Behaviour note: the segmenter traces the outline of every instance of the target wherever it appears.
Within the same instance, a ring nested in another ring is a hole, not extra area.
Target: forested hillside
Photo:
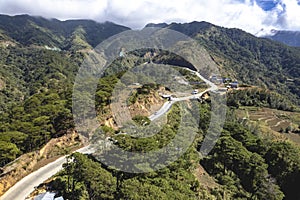
[[[300,78],[300,49],[295,47],[290,47],[281,43],[272,41],[269,39],[258,38],[250,34],[238,29],[231,29],[219,27],[206,22],[194,22],[190,23],[182,24],[173,23],[168,25],[164,24],[164,27],[184,33],[198,40],[210,53],[215,62],[218,64],[223,75],[227,75],[250,85],[255,85],[275,91],[286,96],[295,103],[299,104],[300,93],[299,88]],[[154,23],[147,26],[156,26]]]
[[[155,172],[136,174],[123,172],[104,165],[91,155],[73,154],[65,165],[63,170],[50,180],[48,186],[66,199],[221,199],[245,199],[292,200],[300,198],[300,151],[298,145],[288,140],[261,138],[259,128],[252,129],[238,120],[235,112],[240,106],[266,107],[293,112],[299,111],[300,95],[300,50],[266,39],[261,39],[240,30],[223,28],[204,22],[194,22],[187,24],[152,24],[148,26],[165,27],[182,32],[194,38],[206,48],[212,58],[218,65],[223,76],[238,80],[241,84],[247,84],[249,88],[242,90],[234,90],[228,93],[228,113],[221,136],[211,153],[205,157],[200,157],[198,152],[206,135],[211,115],[211,102],[209,97],[196,103],[195,110],[199,111],[200,119],[199,127],[193,127],[188,130],[196,132],[196,139],[186,152],[175,162]],[[51,139],[63,135],[74,128],[72,112],[72,93],[75,76],[87,52],[108,37],[129,29],[109,22],[102,24],[87,20],[77,20],[61,21],[54,19],[50,20],[25,15],[12,17],[1,15],[0,21],[0,168],[24,153],[39,149]],[[106,120],[111,111],[109,107],[114,86],[126,71],[135,65],[147,62],[145,55],[149,49],[144,49],[129,53],[135,56],[121,57],[115,60],[99,81],[95,96],[96,100],[95,104],[103,131],[117,142],[118,147],[131,151],[146,152],[158,149],[167,144],[174,138],[180,122],[181,112],[176,103],[167,114],[166,123],[158,134],[148,138],[133,138],[126,134],[121,135],[115,127],[108,127],[102,120]],[[190,64],[174,55],[157,55],[152,63],[166,63],[181,67]],[[146,93],[151,90],[158,90],[158,85],[148,84],[137,89],[137,93]],[[137,116],[135,122],[146,121],[145,127],[151,121],[145,116]],[[179,72],[184,75],[185,71],[177,67]],[[134,95],[130,101],[135,102]]]
[[[61,52],[19,47],[1,49],[1,80],[5,83],[5,87],[0,91],[1,105],[0,105],[2,112],[0,113],[1,119],[0,132],[1,130],[1,151],[6,153],[1,155],[1,166],[7,163],[23,153],[35,150],[43,145],[52,138],[64,134],[69,129],[73,127],[71,109],[71,90],[75,74],[82,59],[82,55],[76,54],[71,56]]]
[[[79,68],[84,58],[84,54],[80,51],[89,50],[108,37],[112,35],[128,29],[124,27],[109,23],[100,24],[95,22],[86,20],[70,21],[47,20],[47,19],[22,15],[17,17],[4,16],[0,16],[0,106],[0,151],[3,152],[0,156],[0,166],[2,166],[24,153],[38,149],[48,142],[51,138],[61,136],[74,127],[71,110],[72,102],[72,91],[74,79]]]
[[[241,125],[234,118],[230,110],[222,135],[211,153],[206,157],[201,159],[197,152],[200,147],[208,127],[210,103],[199,104],[201,119],[200,130],[194,143],[185,154],[169,166],[155,172],[139,174],[134,174],[118,171],[99,163],[92,157],[88,157],[77,154],[70,156],[70,160],[76,160],[66,164],[63,171],[56,176],[48,186],[65,197],[72,199],[141,199],[141,193],[144,199],[186,199],[269,199],[275,200],[286,199],[298,199],[300,195],[297,186],[300,182],[300,172],[299,147],[289,142],[265,140],[260,138],[256,133]],[[159,148],[160,144],[165,144],[172,139],[178,119],[178,108],[174,107],[168,116],[168,124],[157,135],[150,138],[134,139],[127,137],[112,134],[118,141],[118,145],[126,150],[147,152]],[[205,180],[194,175],[199,163],[204,167],[217,184],[207,188]],[[159,136],[159,144],[155,143]]]
[[[42,46],[46,45],[52,48],[56,47],[62,49],[69,50],[72,46],[72,42],[82,42],[93,47],[95,47],[101,42],[105,39],[113,35],[129,29],[129,28],[115,24],[110,22],[102,23],[101,24],[94,21],[88,20],[73,20],[61,21],[54,19],[47,19],[40,17],[34,17],[27,15],[12,16],[0,15],[0,36],[4,37],[9,38],[19,44],[26,46],[35,45]]]

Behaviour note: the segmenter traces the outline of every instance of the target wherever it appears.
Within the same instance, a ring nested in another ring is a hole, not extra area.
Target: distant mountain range
[[[216,26],[207,22],[190,22],[192,23],[149,24],[145,27],[156,27],[167,28],[181,32],[195,39],[206,48],[210,55],[219,66],[222,74],[229,77],[236,79],[243,83],[268,88],[286,96],[294,102],[300,103],[300,90],[298,86],[300,85],[300,49],[272,41],[273,40],[279,40],[284,41],[292,46],[297,46],[298,39],[292,39],[300,36],[295,32],[287,32],[279,31],[273,36],[271,40],[267,38],[258,38],[246,32],[239,29],[230,29]],[[123,31],[130,30],[130,28],[122,26],[109,22],[103,23],[99,23],[89,20],[73,20],[61,21],[54,19],[49,20],[39,17],[34,17],[26,15],[13,16],[0,15],[0,41],[10,42],[22,47],[40,47],[75,52],[79,50],[91,49],[107,38]]]
[[[300,31],[273,31],[273,35],[264,37],[269,38],[275,41],[281,42],[290,46],[300,47]]]
[[[57,47],[63,49],[76,48],[87,47],[89,46],[94,47],[105,39],[113,35],[129,29],[129,28],[109,22],[103,23],[99,23],[89,20],[73,20],[61,21],[54,19],[49,20],[41,17],[34,17],[27,15],[12,16],[0,15],[0,40],[7,39],[25,46],[34,45],[47,45],[50,47]]]
[[[194,38],[200,42],[210,53],[212,57],[219,66],[221,71],[231,77],[242,81],[248,84],[256,85],[274,90],[282,94],[288,95],[291,99],[295,98],[299,99],[300,95],[300,90],[297,89],[300,82],[300,52],[299,48],[291,47],[278,42],[273,41],[268,38],[259,38],[239,29],[230,29],[221,27],[205,22],[193,22],[181,24],[176,23],[168,24],[148,24],[147,27],[162,27],[167,28],[181,32]]]

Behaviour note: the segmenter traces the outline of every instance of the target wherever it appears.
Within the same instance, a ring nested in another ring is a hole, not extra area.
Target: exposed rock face
[[[149,95],[141,97],[139,97],[137,101],[133,104],[129,106],[129,110],[131,114],[131,116],[141,115],[144,116],[149,116],[159,109],[163,104],[164,103],[163,99],[159,96],[157,92],[151,92]]]

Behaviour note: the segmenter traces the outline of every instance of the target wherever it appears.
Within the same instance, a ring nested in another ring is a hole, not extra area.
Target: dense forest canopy
[[[177,161],[158,171],[142,174],[125,173],[101,164],[95,157],[76,153],[69,156],[69,162],[65,164],[63,169],[50,183],[51,188],[68,199],[155,199],[279,199],[300,199],[299,187],[300,181],[300,147],[290,141],[272,140],[259,137],[258,130],[251,130],[237,121],[234,111],[242,106],[265,107],[294,112],[298,111],[300,95],[299,87],[300,77],[300,49],[288,46],[266,39],[260,39],[240,30],[223,28],[204,22],[194,22],[187,24],[166,24],[160,25],[186,34],[194,38],[206,48],[212,58],[218,65],[223,76],[255,87],[228,93],[228,114],[220,139],[208,157],[200,158],[198,152],[209,127],[211,104],[209,99],[196,103],[200,116],[200,127],[193,127],[197,134],[195,141],[190,147]],[[129,29],[109,22],[101,24],[87,20],[72,20],[68,21],[50,20],[25,15],[12,17],[0,15],[0,167],[4,166],[24,153],[39,149],[52,138],[61,136],[74,128],[72,112],[72,92],[75,76],[87,52],[108,37]],[[155,137],[134,139],[129,136],[119,136],[117,130],[107,126],[101,127],[113,138],[118,140],[119,147],[132,151],[151,151],[166,145],[175,136],[180,116],[180,112],[175,104],[168,113],[167,123]],[[107,117],[110,113],[109,108],[110,100],[114,87],[126,70],[135,65],[148,61],[142,58],[144,51],[135,52],[135,57],[117,59],[99,81],[95,96],[96,100],[95,104],[98,114]],[[153,63],[167,63],[179,66],[191,67],[188,63],[173,55],[157,56]],[[208,187],[195,174],[201,165],[214,183],[214,187]],[[153,89],[158,89],[157,85],[141,86],[137,93],[146,93]],[[135,116],[134,121],[138,123],[151,122],[146,116]],[[181,73],[191,76],[180,68]],[[132,98],[131,104],[137,100]]]

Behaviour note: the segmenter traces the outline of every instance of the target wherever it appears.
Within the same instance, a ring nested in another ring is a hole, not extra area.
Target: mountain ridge
[[[263,37],[269,38],[275,41],[281,42],[290,46],[299,47],[300,47],[300,31],[296,31],[278,30],[274,30],[272,35],[268,36],[268,35]]]
[[[69,38],[78,26],[82,26],[88,34],[86,39],[90,45],[94,47],[107,38],[122,31],[129,30],[130,28],[123,26],[115,24],[112,22],[99,23],[92,20],[70,20],[62,21],[55,19],[48,19],[41,17],[35,17],[27,15],[18,15],[14,16],[0,15],[0,30],[8,36],[21,44],[26,46],[34,44],[35,45],[49,45],[56,46],[60,48],[65,48],[63,42]]]
[[[187,107],[187,109],[199,109],[200,122],[199,127],[195,126],[184,129],[189,132],[196,131],[197,135],[195,142],[183,156],[169,166],[161,170],[145,174],[129,174],[101,164],[94,158],[74,153],[70,159],[75,161],[66,164],[64,170],[51,181],[51,190],[60,192],[66,199],[137,199],[141,196],[151,199],[220,199],[260,199],[299,199],[300,164],[298,147],[286,140],[277,141],[260,138],[260,119],[256,124],[248,123],[250,119],[248,113],[240,119],[236,118],[235,111],[249,106],[249,112],[260,107],[269,107],[284,110],[284,104],[290,100],[299,105],[300,91],[298,87],[300,83],[300,50],[268,39],[258,38],[239,29],[224,28],[205,22],[193,22],[182,24],[175,23],[157,25],[179,31],[193,38],[203,46],[217,65],[223,77],[238,80],[240,84],[248,84],[251,89],[229,91],[228,115],[220,138],[210,155],[204,158],[199,157],[199,150],[210,124],[212,105],[209,99],[198,102],[196,107]],[[0,38],[0,43],[10,39],[15,45],[0,45],[0,151],[6,153],[0,154],[1,167],[25,153],[41,149],[50,139],[64,135],[75,128],[72,112],[72,96],[75,77],[88,51],[82,51],[93,47],[106,38],[130,28],[109,23],[105,25],[83,20],[70,20],[63,28],[58,19],[53,21],[28,16],[2,19],[0,15]],[[146,152],[158,149],[170,143],[177,133],[183,112],[179,106],[174,105],[167,114],[167,123],[160,133],[152,137],[135,139],[128,134],[123,134],[107,126],[101,126],[99,132],[116,141],[116,145],[130,151]],[[135,65],[149,62],[149,57],[144,56],[152,50],[146,49],[127,53],[123,56],[119,56],[111,66],[119,73],[110,72],[100,79],[95,94],[95,107],[98,113],[103,115],[105,121],[111,102],[111,97],[116,85],[127,70]],[[191,172],[201,164],[207,171],[202,173],[211,175],[218,184],[215,188],[205,189]],[[176,66],[186,65],[174,55],[166,53],[157,56],[153,64],[170,63]],[[283,135],[299,131],[299,121],[295,121],[295,127],[285,127]],[[281,121],[274,121],[274,125],[286,120],[293,110],[289,110],[285,115],[276,115]],[[83,91],[77,94],[90,101],[88,94]],[[156,88],[152,85],[138,90],[145,95],[148,87]],[[30,162],[19,165],[26,170]],[[140,169],[151,164],[132,166]],[[67,150],[56,152],[60,155],[67,154]],[[61,52],[53,47],[62,48]],[[136,59],[129,55],[134,54]]]
[[[267,38],[259,38],[240,29],[233,28],[226,28],[214,25],[208,22],[198,22],[194,21],[189,23],[153,24],[146,25],[146,27],[162,27],[174,30],[190,36],[199,42],[209,53],[212,58],[217,64],[222,75],[239,80],[243,83],[267,88],[275,91],[292,99],[294,103],[299,104],[300,100],[300,89],[296,86],[300,84],[300,48],[291,47]],[[34,17],[27,15],[12,16],[0,15],[0,38],[11,40],[22,46],[30,46],[34,45],[46,47],[47,45],[51,49],[60,49],[70,51],[90,50],[107,38],[113,35],[131,29],[111,22],[100,23],[90,20],[70,20],[62,21],[55,19],[50,20],[40,17]]]
[[[190,23],[172,23],[165,27],[185,34],[193,38],[203,45],[218,65],[222,74],[241,81],[246,84],[255,85],[273,90],[292,99],[299,104],[300,90],[297,89],[300,82],[300,69],[300,49],[286,45],[277,41],[274,41],[268,38],[259,38],[240,29],[233,28],[225,28],[217,26],[207,22],[192,22]]]
[[[158,24],[149,24],[145,27],[162,27],[171,29],[187,35],[195,39],[208,50],[219,66],[221,72],[225,75],[227,74],[248,84],[254,84],[270,88],[276,90],[277,84],[281,85],[281,91],[292,91],[300,97],[300,90],[296,88],[297,83],[300,83],[300,73],[298,67],[300,63],[299,53],[300,49],[284,45],[267,38],[258,38],[251,34],[239,29],[233,29],[217,26],[207,22],[194,22],[188,23],[174,23],[168,24],[164,23]],[[90,20],[70,20],[62,21],[55,19],[50,20],[40,17],[32,17],[28,15],[10,16],[0,15],[0,38],[11,39],[24,46],[36,45],[41,46],[57,47],[63,50],[68,50],[77,51],[81,49],[88,49],[93,48],[107,38],[113,35],[131,29],[110,22],[100,23]],[[296,82],[284,85],[287,81],[292,79]],[[262,73],[260,77],[256,76],[258,72]],[[252,68],[258,71],[250,70]],[[292,96],[296,96],[288,92]]]
[[[259,32],[255,34],[248,33],[248,32],[238,28],[227,28],[230,29],[240,30],[242,31],[252,35],[258,38],[267,38],[284,44],[289,46],[296,47],[300,47],[300,31],[279,30],[273,30],[267,31],[262,29],[261,32]],[[168,24],[169,23],[148,23],[145,27],[167,28],[171,28],[175,30],[176,30],[176,27],[180,26],[184,27],[197,24],[201,26],[203,28],[211,26],[225,28],[227,27],[224,27],[218,26],[208,22],[204,21],[192,21],[194,22],[184,23],[177,23],[173,22]],[[182,30],[178,29],[177,30],[177,31],[182,32]]]

